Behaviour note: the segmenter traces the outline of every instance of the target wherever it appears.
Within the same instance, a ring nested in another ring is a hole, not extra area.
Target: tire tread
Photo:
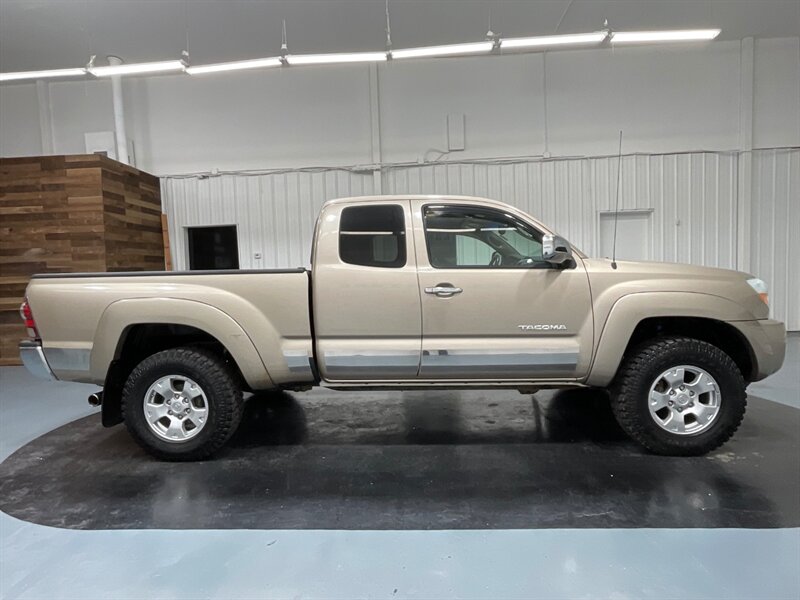
[[[121,404],[122,418],[135,441],[149,453],[159,459],[169,461],[196,461],[208,458],[218,451],[230,438],[238,427],[242,417],[243,405],[242,391],[233,372],[216,354],[200,348],[192,347],[180,347],[159,352],[148,357],[133,369],[124,385]],[[217,413],[213,423],[207,423],[206,427],[212,426],[211,437],[202,445],[186,450],[182,448],[180,452],[165,451],[154,445],[139,431],[134,420],[129,413],[142,399],[136,398],[135,389],[141,378],[146,376],[149,371],[170,365],[177,362],[190,370],[195,370],[208,380],[211,389],[205,392],[215,396],[213,410]]]
[[[688,456],[705,454],[717,448],[728,441],[741,425],[746,409],[746,383],[734,360],[719,348],[709,343],[687,336],[665,336],[645,341],[623,358],[623,364],[610,388],[612,411],[623,430],[632,438],[653,453],[664,455]],[[705,436],[701,433],[696,436],[674,436],[667,443],[661,435],[654,435],[652,430],[637,411],[637,401],[641,401],[642,379],[650,366],[666,355],[690,352],[703,357],[712,363],[716,363],[734,378],[734,391],[740,391],[741,398],[725,396],[722,401],[734,404],[733,418],[714,436]]]

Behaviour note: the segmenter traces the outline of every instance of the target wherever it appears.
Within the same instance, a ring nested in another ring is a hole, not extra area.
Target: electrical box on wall
[[[104,153],[110,158],[117,160],[116,143],[116,139],[113,131],[103,131],[99,132],[88,132],[84,134],[85,142],[86,154]]]
[[[447,115],[447,131],[448,151],[459,151],[465,149],[465,113],[452,113]]]

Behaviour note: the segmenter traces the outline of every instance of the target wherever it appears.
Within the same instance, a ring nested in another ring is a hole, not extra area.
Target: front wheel
[[[746,409],[746,384],[735,362],[719,348],[703,341],[685,337],[665,337],[645,342],[627,356],[611,388],[612,409],[619,423],[628,435],[654,453],[665,455],[701,455],[717,448],[730,439],[741,423]]]
[[[226,443],[238,426],[242,412],[242,393],[232,372],[219,357],[212,353],[193,348],[176,348],[156,353],[143,361],[131,372],[125,384],[122,399],[122,412],[124,421],[131,435],[146,451],[160,459],[178,461],[200,460],[209,457]]]

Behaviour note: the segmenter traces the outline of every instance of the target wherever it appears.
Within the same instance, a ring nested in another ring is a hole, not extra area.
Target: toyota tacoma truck
[[[243,393],[272,389],[305,390],[318,385],[337,390],[464,388],[514,388],[527,392],[545,388],[591,387],[608,389],[614,414],[627,434],[655,454],[700,455],[720,446],[734,434],[746,411],[746,386],[778,370],[785,356],[785,327],[769,317],[767,287],[762,280],[740,272],[686,265],[590,259],[542,223],[508,204],[480,198],[449,196],[379,196],[331,200],[321,208],[312,245],[311,269],[73,274],[43,274],[32,277],[21,312],[31,338],[19,345],[23,362],[32,373],[48,378],[98,384],[104,388],[89,400],[101,406],[104,426],[124,422],[132,437],[155,457],[168,460],[207,459],[227,442],[242,418]]]

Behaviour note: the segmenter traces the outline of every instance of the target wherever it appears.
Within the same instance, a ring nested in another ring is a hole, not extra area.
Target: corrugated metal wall
[[[164,206],[169,218],[175,269],[187,268],[186,226],[236,224],[239,228],[240,264],[243,269],[308,265],[312,232],[317,212],[325,199],[373,193],[374,182],[372,174],[339,171],[297,172],[265,175],[229,175],[207,178],[167,178],[163,183]],[[650,256],[658,260],[737,268],[738,154],[709,152],[624,157],[622,162],[620,210],[653,209]],[[493,164],[443,164],[385,168],[382,179],[383,194],[426,193],[477,195],[498,199],[517,206],[549,224],[590,255],[599,253],[599,213],[614,210],[618,159],[605,157]],[[800,329],[800,279],[794,257],[800,255],[800,150],[761,150],[753,153],[751,248],[752,272],[770,282],[771,290],[774,317],[785,320],[791,329]]]
[[[684,262],[732,268],[735,264],[736,196],[737,176],[735,155],[701,154],[624,157],[621,171],[620,210],[653,209],[651,255],[656,260]],[[599,212],[614,210],[617,175],[617,157],[543,161],[501,165],[472,164],[423,166],[393,170],[386,175],[386,193],[445,193],[482,196],[501,200],[518,207],[548,224],[590,255],[599,253]]]
[[[769,283],[771,303],[775,317],[785,322],[789,330],[800,330],[800,149],[759,151],[754,153],[752,170],[753,190],[751,213],[751,250],[750,271]]]
[[[204,178],[162,178],[162,202],[168,218],[173,264],[176,270],[189,269],[186,227],[214,225],[238,225],[240,269],[254,269],[308,266],[313,231],[317,215],[323,203],[331,198],[373,194],[373,175],[356,174],[343,171],[309,172],[298,172],[252,176],[232,175]]]

